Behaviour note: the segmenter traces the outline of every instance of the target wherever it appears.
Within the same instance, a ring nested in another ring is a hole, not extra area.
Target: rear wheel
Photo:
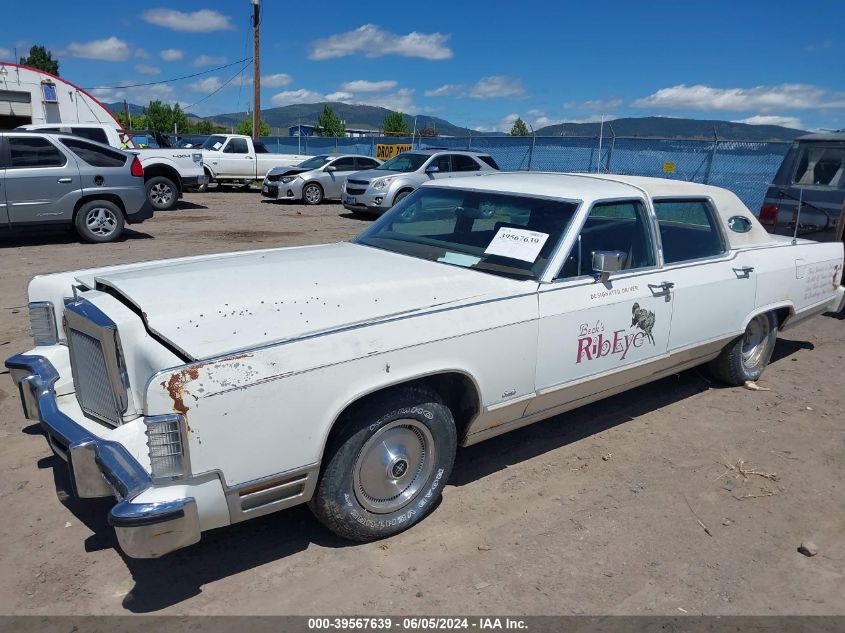
[[[161,211],[169,210],[176,206],[178,199],[178,190],[174,182],[168,178],[161,176],[154,176],[148,180],[145,184],[147,196],[154,209]]]
[[[93,243],[105,243],[117,240],[122,233],[124,226],[123,214],[117,205],[109,201],[100,200],[86,203],[81,206],[76,215],[75,220],[76,229],[81,238],[85,241]]]
[[[749,323],[744,334],[727,345],[722,351],[719,356],[710,363],[709,367],[714,376],[720,380],[729,384],[738,386],[750,381],[758,381],[770,359],[775,346],[777,335],[777,319],[771,312],[755,316]]]
[[[313,182],[305,185],[302,194],[302,198],[306,205],[317,205],[322,202],[324,193],[322,187],[318,184]]]
[[[457,444],[456,430],[452,414],[435,392],[423,387],[398,387],[352,407],[339,422],[339,431],[327,448],[324,466],[313,497],[309,504],[316,517],[337,535],[351,540],[365,542],[391,536],[414,525],[431,512],[440,498],[443,486],[451,473]]]

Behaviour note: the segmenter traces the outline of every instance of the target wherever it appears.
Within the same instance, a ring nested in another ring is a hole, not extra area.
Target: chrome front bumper
[[[60,410],[57,404],[54,385],[60,374],[45,357],[33,355],[14,355],[5,364],[19,390],[25,417],[39,422],[53,451],[67,463],[74,494],[82,498],[115,496],[119,501],[109,512],[109,524],[114,527],[121,548],[128,556],[136,558],[155,558],[199,541],[201,532],[196,502],[192,497],[157,503],[132,503],[134,499],[153,485],[149,474],[123,445],[94,435]]]

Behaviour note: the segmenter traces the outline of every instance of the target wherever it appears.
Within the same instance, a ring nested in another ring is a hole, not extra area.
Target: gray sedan
[[[262,196],[275,199],[300,200],[310,205],[319,204],[324,199],[337,199],[341,198],[344,182],[348,176],[359,171],[377,168],[382,162],[378,160],[364,155],[344,154],[339,155],[327,154],[312,157],[293,167],[275,167],[268,172],[262,185]]]
[[[42,229],[52,225],[72,225],[82,239],[89,242],[110,242],[119,238],[126,224],[138,223],[153,216],[153,210],[145,193],[143,168],[136,155],[72,135],[28,132],[0,132],[0,230]]]

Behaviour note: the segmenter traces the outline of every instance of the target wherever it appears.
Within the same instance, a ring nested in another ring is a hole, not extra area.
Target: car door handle
[[[66,177],[62,178],[59,178],[57,182],[60,183],[70,183],[72,182],[72,178]]]
[[[733,268],[733,270],[738,277],[742,278],[746,278],[750,276],[750,274],[754,272],[754,267],[750,266],[744,266],[737,268]]]
[[[648,284],[649,289],[651,290],[654,296],[664,296],[669,295],[675,284],[672,282],[665,281],[658,284]]]

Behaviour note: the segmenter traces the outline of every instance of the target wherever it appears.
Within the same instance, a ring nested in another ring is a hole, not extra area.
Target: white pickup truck
[[[307,502],[318,518],[339,535],[361,542],[390,536],[416,524],[435,508],[449,478],[457,449],[703,363],[722,382],[736,386],[759,379],[771,357],[778,333],[815,315],[844,308],[843,245],[769,235],[736,195],[721,188],[669,180],[602,174],[500,173],[425,182],[351,242],[190,257],[39,276],[28,285],[34,348],[5,361],[28,419],[39,422],[54,452],[68,462],[76,496],[118,498],[108,517],[127,556],[156,557],[199,541],[202,532]]]
[[[275,167],[291,167],[305,160],[311,156],[303,155],[270,153],[263,143],[255,143],[251,137],[244,135],[211,135],[202,146],[203,162],[209,182],[226,183],[244,183],[263,178],[269,170]]]
[[[155,210],[171,210],[185,191],[196,190],[207,185],[207,178],[202,167],[202,154],[195,150],[155,148],[136,149],[129,134],[113,126],[102,124],[69,124],[35,124],[20,126],[18,130],[67,133],[136,153],[144,170],[145,187],[148,198]]]

